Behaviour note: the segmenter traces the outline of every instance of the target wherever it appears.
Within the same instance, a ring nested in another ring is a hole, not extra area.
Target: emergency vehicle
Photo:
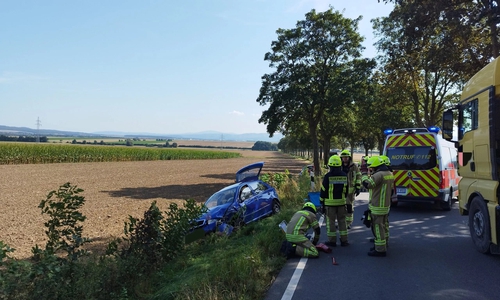
[[[451,210],[453,199],[458,196],[458,184],[460,179],[457,172],[457,152],[454,143],[444,140],[439,133],[440,129],[435,127],[427,128],[407,128],[392,130],[385,130],[386,138],[383,154],[389,157],[394,176],[394,181],[397,194],[397,201],[392,202],[393,208],[399,202],[427,202],[439,204],[442,209],[447,211]]]
[[[500,254],[500,209],[499,202],[500,192],[499,188],[500,172],[500,58],[497,58],[483,68],[470,79],[464,87],[459,104],[455,107],[444,112],[443,117],[442,134],[445,139],[450,140],[454,137],[458,137],[458,141],[455,142],[458,149],[458,170],[461,178],[459,185],[459,210],[461,215],[467,215],[470,234],[473,242],[477,250],[483,253],[490,253]]]

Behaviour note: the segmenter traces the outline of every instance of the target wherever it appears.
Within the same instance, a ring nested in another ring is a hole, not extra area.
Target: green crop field
[[[154,148],[136,147],[89,145],[47,144],[20,143],[0,143],[0,164],[22,164],[55,163],[96,162],[133,161],[168,160],[217,159],[241,157],[240,153],[215,150],[181,149],[173,148]]]

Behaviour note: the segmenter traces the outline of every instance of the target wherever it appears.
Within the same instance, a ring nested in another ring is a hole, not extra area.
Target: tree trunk
[[[316,125],[312,126],[310,126],[310,133],[312,138],[313,150],[313,163],[315,171],[315,175],[318,176],[320,175],[320,171],[319,154],[319,144],[318,140],[317,133]]]

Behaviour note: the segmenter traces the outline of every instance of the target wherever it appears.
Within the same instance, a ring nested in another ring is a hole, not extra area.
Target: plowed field
[[[124,162],[94,163],[47,164],[33,165],[0,165],[1,178],[0,183],[0,239],[16,250],[12,256],[18,258],[25,258],[31,255],[31,248],[36,245],[44,248],[46,240],[44,222],[48,221],[48,215],[42,215],[38,206],[41,200],[45,199],[49,192],[68,182],[84,190],[82,195],[87,200],[81,212],[88,218],[84,223],[84,236],[92,239],[91,250],[101,251],[112,238],[123,236],[124,223],[130,215],[137,218],[142,218],[144,211],[148,209],[152,201],[156,200],[159,207],[164,210],[173,202],[181,203],[185,199],[193,199],[202,203],[214,192],[234,182],[235,172],[243,166],[260,161],[265,161],[263,172],[282,172],[286,169],[296,175],[307,162],[289,157],[278,152],[241,150],[243,158],[213,160]]]

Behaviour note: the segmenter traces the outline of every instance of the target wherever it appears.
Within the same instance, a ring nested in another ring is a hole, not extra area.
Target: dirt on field
[[[40,201],[46,198],[49,192],[68,182],[84,190],[80,195],[85,196],[86,202],[81,211],[87,218],[83,225],[84,229],[84,237],[92,238],[92,243],[88,244],[87,249],[100,253],[113,238],[123,236],[124,223],[128,220],[129,215],[140,219],[152,202],[157,200],[157,205],[162,211],[167,209],[171,202],[181,203],[186,199],[192,199],[202,203],[213,193],[234,182],[236,171],[242,167],[255,162],[265,161],[263,172],[283,172],[287,170],[296,175],[308,161],[296,159],[278,152],[239,150],[243,158],[211,160],[124,162],[42,164],[34,165],[0,165],[1,178],[0,183],[0,240],[16,250],[11,256],[18,258],[27,258],[31,256],[31,248],[37,245],[43,249],[46,243],[44,222],[48,221],[48,215],[41,215]]]

